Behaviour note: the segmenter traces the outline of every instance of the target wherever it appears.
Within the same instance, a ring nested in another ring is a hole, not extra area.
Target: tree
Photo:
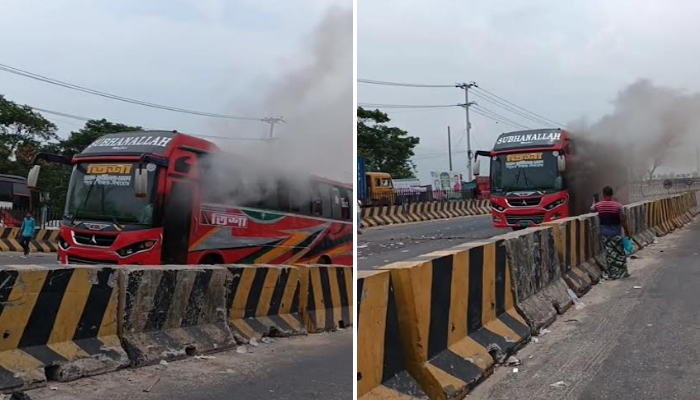
[[[62,142],[63,155],[70,157],[81,152],[90,144],[100,137],[107,134],[112,133],[135,131],[143,131],[141,127],[130,126],[119,123],[110,122],[105,119],[99,120],[91,120],[87,121],[84,127],[78,131],[71,132],[69,138]]]
[[[415,167],[410,159],[414,154],[413,150],[419,143],[419,138],[408,135],[408,132],[396,127],[390,127],[385,124],[391,121],[387,114],[377,110],[372,111],[357,107],[357,132],[358,154],[364,157],[368,168],[391,174],[393,178],[413,178]]]
[[[28,171],[32,158],[39,148],[51,140],[57,140],[56,126],[30,107],[25,105],[19,105],[6,99],[0,94],[0,173],[25,176]]]

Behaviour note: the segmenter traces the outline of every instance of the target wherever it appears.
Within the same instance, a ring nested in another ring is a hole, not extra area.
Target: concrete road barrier
[[[456,200],[454,201],[430,202],[392,206],[370,207],[362,208],[361,211],[362,222],[364,227],[374,227],[378,226],[452,218],[475,215],[486,215],[491,213],[489,200]]]
[[[127,266],[119,269],[120,306],[119,325],[120,337],[133,366],[142,366],[156,363],[162,360],[174,360],[197,354],[227,349],[236,344],[227,323],[226,302],[228,272],[225,268],[210,266],[155,266],[143,267]]]
[[[481,244],[468,244],[443,251],[431,253],[410,261],[391,264],[380,269],[390,271],[395,290],[400,332],[404,341],[404,354],[407,369],[431,399],[445,399],[460,398],[482,379],[491,373],[494,363],[494,356],[501,358],[512,352],[529,337],[529,329],[525,321],[517,312],[513,293],[511,272],[502,243],[492,242]]]
[[[553,228],[548,226],[540,226],[517,232],[513,232],[493,239],[504,240],[509,264],[513,273],[515,296],[518,307],[523,314],[533,333],[550,324],[556,319],[556,315],[565,312],[573,303],[567,293],[567,286],[562,277],[559,259],[556,249]]]
[[[117,271],[108,267],[76,267],[56,268],[29,265],[25,266],[3,266],[0,270],[0,359],[0,391],[5,392],[43,386],[48,379],[63,381],[114,371],[129,364],[128,360],[117,335]]]
[[[233,265],[227,267],[229,274],[227,286],[229,290],[227,297],[228,320],[231,326],[234,336],[238,342],[247,343],[252,339],[258,340],[266,336],[274,337],[298,335],[307,333],[300,315],[300,274],[298,268],[288,266],[248,265]]]
[[[357,281],[357,331],[358,339],[357,362],[357,397],[362,400],[377,400],[384,399],[403,400],[427,398],[413,377],[407,372],[403,352],[394,290],[389,271],[359,271]]]
[[[57,230],[39,229],[30,243],[30,250],[33,252],[58,252],[58,243],[59,231]],[[0,228],[0,251],[10,251],[19,252],[23,251],[21,244],[20,228]]]
[[[350,327],[352,323],[353,312],[352,307],[353,286],[352,279],[352,267],[344,266],[308,265],[299,267],[301,288],[300,297],[301,313],[304,324],[309,333],[316,333]]]

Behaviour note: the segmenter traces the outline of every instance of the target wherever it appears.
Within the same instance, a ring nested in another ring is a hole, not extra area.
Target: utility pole
[[[469,103],[469,89],[473,87],[479,87],[474,81],[469,83],[465,83],[457,84],[456,87],[463,89],[465,93],[465,104],[463,105],[465,109],[466,123],[467,141],[468,177],[468,181],[471,182],[473,178],[472,169],[472,154],[471,145],[470,130],[471,126],[469,118],[469,107],[477,103]]]
[[[449,171],[452,171],[452,161],[451,142],[451,137],[450,126],[447,127],[448,135],[448,146],[449,166]]]
[[[261,121],[271,124],[270,125],[269,137],[268,140],[270,140],[274,139],[274,128],[275,124],[280,123],[284,123],[286,122],[283,117],[279,116],[281,117],[270,117],[262,118]]]

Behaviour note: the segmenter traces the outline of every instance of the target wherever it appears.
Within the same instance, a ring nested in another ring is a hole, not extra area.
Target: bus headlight
[[[124,257],[143,251],[147,250],[156,245],[156,241],[145,241],[136,243],[121,249],[117,251],[117,254]]]
[[[551,210],[565,203],[566,199],[560,199],[556,201],[552,203],[551,203],[544,207],[546,211],[547,210]]]
[[[505,210],[504,207],[501,206],[497,204],[492,202],[491,204],[492,208],[500,212],[503,212]]]

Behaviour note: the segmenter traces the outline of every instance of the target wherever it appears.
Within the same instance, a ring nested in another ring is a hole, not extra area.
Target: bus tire
[[[201,258],[199,264],[202,265],[210,265],[223,264],[224,262],[222,257],[218,254],[214,253],[210,253]]]
[[[323,255],[318,259],[317,263],[321,265],[328,265],[332,264],[332,262],[331,258],[327,255]]]

